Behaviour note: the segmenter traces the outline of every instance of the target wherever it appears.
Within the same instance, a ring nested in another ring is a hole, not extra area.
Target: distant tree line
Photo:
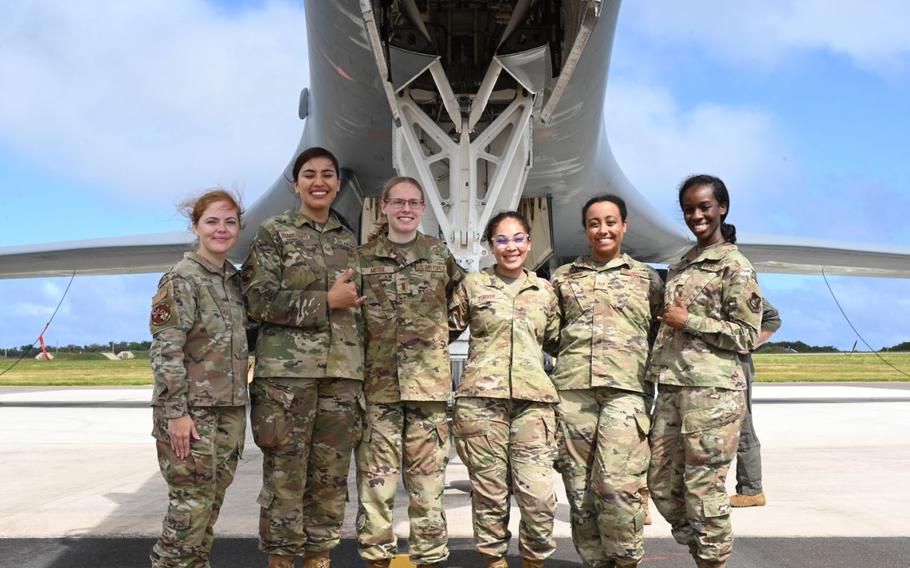
[[[833,353],[842,351],[832,346],[817,346],[809,345],[801,341],[781,341],[779,342],[769,342],[755,351],[758,353]],[[910,341],[906,341],[890,347],[885,347],[880,350],[884,352],[910,352]]]
[[[57,346],[47,345],[47,351],[54,353],[72,353],[76,354],[85,353],[98,353],[111,351],[111,343],[103,344],[94,343],[87,345],[81,346],[73,344],[62,346]],[[147,351],[150,349],[151,341],[132,342],[124,341],[114,341],[113,346],[115,352],[126,351]],[[33,349],[31,345],[23,345],[18,347],[4,348],[0,349],[0,351],[6,351],[6,358],[11,358],[18,357],[24,353],[29,352],[33,354],[40,352],[40,347],[36,345]]]

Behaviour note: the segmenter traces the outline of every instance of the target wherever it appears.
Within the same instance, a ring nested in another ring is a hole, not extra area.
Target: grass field
[[[754,356],[758,382],[853,382],[910,381],[910,353],[884,353],[882,357],[907,375],[902,374],[888,366],[873,354],[759,354]],[[11,371],[0,377],[0,386],[104,386],[149,385],[153,382],[147,357],[123,361],[91,360],[57,360],[48,362],[29,360],[23,360]],[[0,373],[14,361],[0,359]]]

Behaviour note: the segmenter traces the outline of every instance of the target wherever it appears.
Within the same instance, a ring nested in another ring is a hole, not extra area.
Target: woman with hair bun
[[[652,452],[648,483],[656,508],[671,525],[676,542],[687,545],[699,568],[724,568],[732,550],[733,537],[729,501],[725,488],[726,475],[737,448],[741,422],[745,413],[746,379],[736,352],[752,350],[758,338],[763,304],[754,269],[737,248],[735,227],[725,222],[731,204],[725,183],[715,176],[699,175],[685,179],[679,190],[679,201],[685,222],[698,243],[670,268],[665,289],[665,306],[653,351],[648,377],[658,388],[650,440]]]
[[[213,528],[243,449],[246,423],[248,353],[245,327],[246,315],[240,290],[239,273],[225,257],[236,242],[241,226],[242,209],[236,197],[221,188],[206,193],[185,208],[198,241],[196,248],[164,274],[152,302],[150,327],[153,338],[150,353],[154,378],[153,415],[159,467],[168,486],[169,504],[161,535],[150,553],[152,567],[207,566],[214,539]]]
[[[555,405],[559,399],[555,388],[544,369],[542,348],[546,345],[550,351],[558,345],[559,309],[551,284],[523,267],[532,245],[528,221],[518,212],[508,211],[495,215],[487,225],[484,236],[496,259],[495,265],[478,273],[469,274],[460,284],[450,304],[449,327],[456,332],[470,326],[471,333],[467,363],[456,393],[453,424],[457,451],[468,470],[472,488],[471,496],[475,544],[490,568],[507,568],[506,554],[510,538],[508,528],[510,496],[514,494],[521,513],[518,548],[524,568],[540,568],[555,549],[555,541],[552,535],[556,506],[553,478],[553,463],[556,453],[556,428]]]
[[[268,219],[260,226],[243,267],[242,286],[252,317],[260,323],[254,379],[251,385],[251,426],[255,443],[263,451],[263,485],[257,501],[260,505],[259,546],[269,557],[269,568],[293,568],[296,556],[302,556],[304,568],[329,568],[331,550],[339,544],[345,509],[347,481],[352,451],[360,437],[362,421],[363,345],[361,335],[359,280],[355,236],[331,206],[341,190],[338,159],[325,148],[311,147],[297,156],[292,168],[292,188],[300,198],[299,206]]]

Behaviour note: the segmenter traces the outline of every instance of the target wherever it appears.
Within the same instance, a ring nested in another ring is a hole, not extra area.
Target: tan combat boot
[[[497,558],[488,558],[487,563],[487,568],[508,568],[508,564],[505,557],[499,557]]]
[[[329,551],[322,551],[318,552],[309,553],[304,557],[302,567],[305,568],[330,568],[330,555]]]
[[[643,525],[652,525],[652,520],[649,507],[650,496],[650,492],[647,488],[643,488],[638,491],[642,499],[642,507],[644,512],[644,516]]]
[[[280,555],[272,555],[274,554],[268,556],[268,568],[294,568],[294,556]]]
[[[532,559],[522,558],[522,564],[523,568],[544,568],[544,560],[538,560]]]
[[[766,498],[763,492],[755,495],[748,495],[736,494],[730,498],[730,503],[731,507],[740,508],[745,507],[766,506]]]
[[[726,562],[721,562],[705,561],[696,559],[696,566],[699,568],[726,568]]]
[[[380,560],[372,560],[367,563],[368,568],[390,568],[391,559],[382,559]]]

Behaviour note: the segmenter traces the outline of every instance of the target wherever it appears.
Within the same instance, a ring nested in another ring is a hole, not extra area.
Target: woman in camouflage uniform
[[[754,269],[735,245],[735,227],[724,222],[729,208],[729,195],[723,182],[714,176],[700,175],[687,179],[680,187],[679,200],[686,223],[698,242],[678,263],[670,266],[665,292],[665,306],[648,373],[649,380],[659,384],[651,438],[652,458],[647,482],[657,509],[671,525],[674,538],[681,544],[687,544],[699,568],[723,568],[731,552],[733,538],[728,497],[725,488],[726,475],[737,448],[741,420],[744,416],[746,379],[736,352],[752,349],[759,335],[762,301]]]
[[[328,568],[330,550],[339,544],[347,493],[347,478],[352,450],[359,439],[362,420],[363,355],[359,304],[365,299],[358,294],[356,239],[331,206],[340,188],[337,159],[327,150],[316,147],[302,152],[293,165],[293,188],[301,199],[299,207],[266,220],[260,227],[243,268],[242,283],[251,316],[261,324],[256,347],[255,377],[251,386],[251,423],[255,442],[263,451],[263,485],[260,495],[260,548],[269,554],[269,567],[292,568],[295,556],[304,556],[304,568]]]
[[[557,269],[552,280],[561,308],[560,347],[553,381],[559,391],[560,445],[556,468],[562,473],[570,506],[573,541],[586,566],[628,568],[637,566],[643,555],[643,528],[645,513],[639,489],[646,481],[650,455],[647,437],[650,425],[648,404],[653,388],[644,377],[657,314],[662,306],[663,284],[655,270],[621,252],[621,244],[627,228],[625,202],[615,195],[605,195],[589,199],[581,213],[591,253]]]
[[[212,190],[186,208],[199,243],[196,250],[188,254],[162,277],[152,303],[150,326],[153,338],[150,355],[155,383],[153,401],[154,428],[160,470],[168,486],[169,504],[161,535],[150,555],[152,567],[207,567],[214,538],[213,527],[217,519],[226,489],[232,481],[238,460],[243,448],[246,422],[244,406],[248,403],[246,317],[239,285],[239,274],[225,256],[238,238],[242,211],[236,199],[225,190]]]
[[[380,205],[386,219],[359,252],[365,299],[362,309],[365,326],[365,363],[364,394],[367,406],[366,431],[355,453],[359,504],[357,530],[360,553],[370,568],[387,568],[398,550],[392,523],[392,508],[401,470],[409,498],[410,560],[420,566],[440,566],[448,557],[446,520],[443,505],[444,477],[450,449],[447,404],[451,395],[451,368],[448,350],[447,306],[453,291],[465,275],[444,243],[417,230],[426,207],[422,188],[414,178],[394,177],[385,184]]]
[[[506,555],[510,537],[508,529],[510,495],[514,494],[520,510],[519,551],[525,567],[540,567],[556,548],[552,533],[556,507],[552,466],[556,454],[555,431],[555,404],[558,400],[557,393],[543,367],[543,345],[554,347],[558,341],[559,319],[557,299],[549,282],[524,269],[523,265],[531,246],[528,221],[518,212],[504,212],[493,217],[486,227],[485,238],[495,254],[496,265],[477,273],[469,274],[459,286],[450,304],[449,325],[456,332],[470,326],[471,333],[466,367],[457,390],[453,424],[457,451],[468,470],[472,487],[472,507],[475,544],[492,568],[507,568]]]

